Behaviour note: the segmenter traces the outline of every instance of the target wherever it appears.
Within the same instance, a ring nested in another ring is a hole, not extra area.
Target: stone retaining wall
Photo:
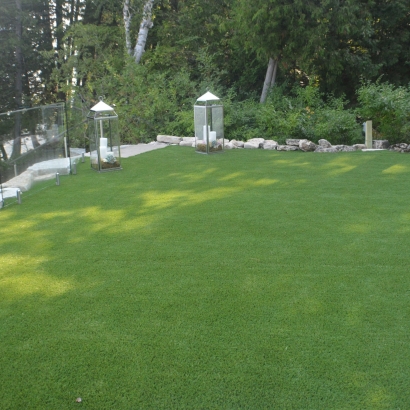
[[[224,145],[225,149],[264,149],[282,151],[297,151],[325,153],[348,152],[363,150],[367,149],[366,144],[342,145],[332,145],[329,141],[322,139],[316,144],[306,139],[287,139],[284,146],[273,140],[266,140],[262,138],[254,138],[245,142],[241,141],[231,140],[224,139]],[[163,143],[184,146],[195,147],[195,137],[183,137],[163,135],[157,135],[157,141]],[[388,140],[373,140],[373,145],[372,149],[388,149],[400,152],[410,152],[410,144],[396,144],[390,147]]]

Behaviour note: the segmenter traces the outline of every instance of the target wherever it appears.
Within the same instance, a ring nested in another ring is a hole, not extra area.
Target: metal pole
[[[72,164],[72,174],[75,175],[77,174],[76,164],[74,161]]]
[[[85,161],[84,153],[81,154],[82,156],[81,162],[84,163]]]
[[[60,180],[59,176],[60,176],[58,172],[56,174],[56,185],[59,186],[60,184]]]
[[[17,171],[17,166],[18,165],[14,164],[14,173],[16,177],[18,176]]]
[[[16,195],[17,199],[17,203],[20,204],[21,204],[21,191],[19,190],[17,190]]]
[[[208,155],[209,151],[209,135],[208,128],[207,105],[208,105],[206,100],[205,105],[205,127],[206,129],[205,136],[206,152]]]

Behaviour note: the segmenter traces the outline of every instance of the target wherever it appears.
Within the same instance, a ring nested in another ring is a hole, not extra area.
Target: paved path
[[[157,149],[164,148],[168,146],[168,144],[154,142],[152,143],[147,144],[127,145],[122,145],[121,148],[121,158],[125,158],[133,156],[150,151]]]

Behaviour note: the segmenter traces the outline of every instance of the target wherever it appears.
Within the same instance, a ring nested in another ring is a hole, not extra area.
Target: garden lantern
[[[95,106],[91,108],[87,117],[88,129],[88,135],[90,146],[90,156],[91,168],[99,172],[113,170],[121,169],[120,142],[118,124],[118,117],[113,108],[103,102],[101,96],[99,101]]]
[[[196,152],[205,153],[222,152],[224,148],[223,110],[223,108],[218,97],[209,92],[198,98],[194,107],[195,147],[196,145]]]

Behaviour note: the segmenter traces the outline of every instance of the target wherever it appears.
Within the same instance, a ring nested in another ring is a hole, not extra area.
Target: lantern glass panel
[[[97,112],[94,117],[89,116],[88,121],[88,134],[90,145],[90,159],[92,169],[99,171],[105,171],[121,169],[120,142],[118,123],[118,117],[112,112],[107,115]]]
[[[223,150],[224,146],[223,138],[224,134],[223,127],[223,106],[219,105],[195,105],[194,108],[195,144],[197,152],[206,153],[219,152]]]

